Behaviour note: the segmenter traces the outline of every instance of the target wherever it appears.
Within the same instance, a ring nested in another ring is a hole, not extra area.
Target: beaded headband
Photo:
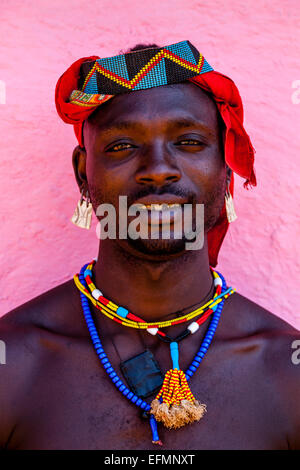
[[[169,46],[152,48],[135,51],[111,57],[84,62],[80,67],[79,90],[73,90],[68,101],[79,106],[91,107],[98,106],[117,94],[182,82],[191,78],[213,70],[201,53],[187,40]]]

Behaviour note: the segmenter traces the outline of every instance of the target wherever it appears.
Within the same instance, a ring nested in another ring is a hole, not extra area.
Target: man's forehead
[[[140,127],[152,122],[159,121],[163,124],[169,127],[191,127],[197,125],[202,125],[209,128],[217,126],[217,109],[214,102],[203,90],[191,83],[183,83],[169,86],[163,86],[146,90],[142,90],[134,93],[122,94],[117,96],[98,108],[88,120],[98,126],[103,130],[115,128],[121,130]]]
[[[214,129],[204,122],[189,115],[172,114],[168,116],[160,116],[155,119],[145,119],[143,115],[135,120],[125,116],[123,119],[119,117],[117,120],[112,120],[102,125],[98,123],[98,129],[101,135],[119,131],[128,131],[145,132],[146,129],[157,125],[167,131],[182,129],[198,129],[210,135],[214,134]]]

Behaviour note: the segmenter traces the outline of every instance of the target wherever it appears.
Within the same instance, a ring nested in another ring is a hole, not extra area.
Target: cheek
[[[94,156],[96,155],[87,154],[86,172],[89,190],[93,207],[95,207],[103,203],[109,203],[117,207],[119,195],[123,195],[127,193],[128,179],[128,172],[123,168],[112,168],[111,166],[107,167],[100,155]]]
[[[221,152],[217,149],[200,155],[199,160],[187,163],[184,168],[184,171],[187,177],[193,182],[196,192],[203,201],[210,197],[210,194],[221,191],[223,190],[224,182],[226,178],[226,169],[224,160]]]
[[[88,151],[87,153],[86,168],[86,173],[89,191],[89,192],[94,210],[99,205],[108,201],[108,190],[109,188],[108,181],[105,170],[99,158]]]

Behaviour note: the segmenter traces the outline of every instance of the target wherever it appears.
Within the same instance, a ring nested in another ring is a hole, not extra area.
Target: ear
[[[87,183],[86,170],[86,151],[84,147],[77,146],[74,150],[72,156],[72,163],[75,176],[78,185],[80,190],[83,189],[81,188],[86,189],[88,185]]]

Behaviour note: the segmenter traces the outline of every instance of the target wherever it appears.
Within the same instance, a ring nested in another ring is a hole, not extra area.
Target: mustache
[[[195,193],[183,188],[179,187],[172,187],[172,185],[160,187],[149,185],[148,186],[140,189],[134,193],[130,194],[131,195],[127,194],[127,200],[129,206],[133,204],[136,200],[148,196],[170,194],[186,199],[188,203],[192,203],[196,201],[196,197]]]

